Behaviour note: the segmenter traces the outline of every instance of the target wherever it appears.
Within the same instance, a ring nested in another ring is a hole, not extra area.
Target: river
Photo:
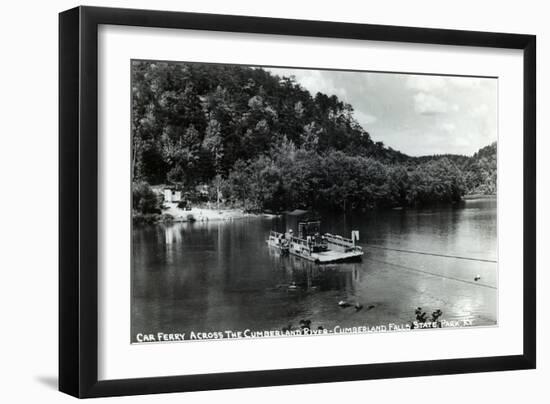
[[[497,263],[497,240],[496,199],[473,199],[455,205],[423,209],[410,209],[367,212],[363,214],[322,216],[322,231],[349,237],[351,230],[360,230],[360,244],[365,252],[362,262],[320,265],[292,256],[282,256],[265,242],[270,230],[284,231],[295,220],[286,216],[274,218],[260,217],[231,220],[144,226],[133,228],[133,252],[131,313],[132,343],[138,334],[213,332],[228,330],[280,330],[284,327],[298,328],[301,320],[310,320],[312,329],[410,323],[415,319],[415,308],[420,307],[429,315],[437,309],[441,310],[445,321],[476,326],[492,326],[497,324]],[[363,309],[339,307],[338,301],[359,303]],[[406,252],[402,250],[442,255],[429,255]],[[471,258],[476,260],[452,258],[448,256]]]

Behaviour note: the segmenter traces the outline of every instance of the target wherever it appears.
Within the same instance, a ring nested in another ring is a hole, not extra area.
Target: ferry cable
[[[493,263],[497,263],[497,261],[493,260],[478,258],[466,257],[462,256],[448,255],[436,253],[422,252],[421,251],[409,250],[400,249],[378,246],[370,244],[364,245],[368,248],[372,248],[392,251],[408,253],[414,254],[427,255],[441,257],[450,258],[473,261]]]
[[[492,289],[496,290],[497,287],[477,282],[474,282],[458,278],[448,276],[427,271],[398,264],[392,263],[386,261],[378,260],[366,257],[367,260],[374,262],[388,265],[416,272],[427,274],[435,277],[439,277],[447,279],[465,283],[473,285]]]

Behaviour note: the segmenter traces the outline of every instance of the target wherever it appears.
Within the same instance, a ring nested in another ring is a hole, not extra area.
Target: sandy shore
[[[497,197],[497,195],[492,194],[494,195],[475,194],[469,194],[471,195],[465,195],[463,198],[463,200],[486,199],[496,199]]]
[[[194,207],[190,210],[186,210],[178,208],[176,203],[164,203],[167,209],[163,209],[163,214],[170,214],[176,222],[184,222],[190,220],[190,216],[191,214],[196,221],[206,221],[229,220],[239,219],[243,218],[265,216],[261,214],[257,214],[247,213],[240,209],[216,209],[198,208]]]

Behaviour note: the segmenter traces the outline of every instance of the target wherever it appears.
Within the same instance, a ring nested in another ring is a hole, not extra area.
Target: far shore
[[[246,212],[242,209],[236,208],[221,208],[217,209],[214,207],[194,207],[189,210],[182,209],[177,206],[177,203],[164,203],[165,209],[161,210],[163,214],[167,214],[171,216],[173,222],[210,221],[221,221],[247,218],[262,217],[274,217],[278,214],[262,213],[254,213]],[[492,199],[496,198],[496,195],[471,194],[463,196],[463,200],[488,199]],[[396,209],[403,209],[403,207],[393,208]]]
[[[480,199],[493,199],[497,197],[497,195],[495,194],[488,195],[484,194],[472,194],[470,195],[466,195],[462,198],[465,200]]]
[[[258,213],[260,214],[246,212],[242,209],[228,208],[222,208],[218,209],[214,208],[204,208],[194,207],[189,210],[182,209],[177,207],[177,203],[165,203],[166,209],[161,210],[163,214],[170,214],[173,218],[173,222],[210,221],[217,221],[230,220],[266,216],[276,216],[263,213]]]
[[[196,222],[217,221],[226,221],[249,218],[267,217],[271,218],[281,215],[264,212],[256,213],[247,212],[240,208],[232,208],[224,207],[217,209],[214,207],[193,207],[188,210],[179,208],[177,203],[164,202],[161,215],[152,215],[151,218],[142,223]],[[496,195],[471,194],[473,195],[464,195],[462,201],[482,199],[495,199]],[[393,210],[407,209],[405,207],[394,207]]]

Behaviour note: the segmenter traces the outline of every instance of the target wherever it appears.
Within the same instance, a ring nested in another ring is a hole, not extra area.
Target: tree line
[[[134,183],[135,206],[149,206],[150,194],[147,190],[148,184],[171,184],[188,190],[199,184],[210,184],[211,188],[221,192],[225,203],[240,206],[250,211],[269,210],[276,212],[296,208],[324,208],[350,210],[443,203],[459,201],[466,193],[496,193],[496,143],[483,149],[472,157],[448,155],[413,158],[373,140],[370,135],[354,118],[353,107],[334,96],[318,93],[313,96],[291,77],[280,77],[261,69],[240,66],[134,61],[132,65],[132,175]],[[141,203],[140,192],[149,195],[146,203]]]

